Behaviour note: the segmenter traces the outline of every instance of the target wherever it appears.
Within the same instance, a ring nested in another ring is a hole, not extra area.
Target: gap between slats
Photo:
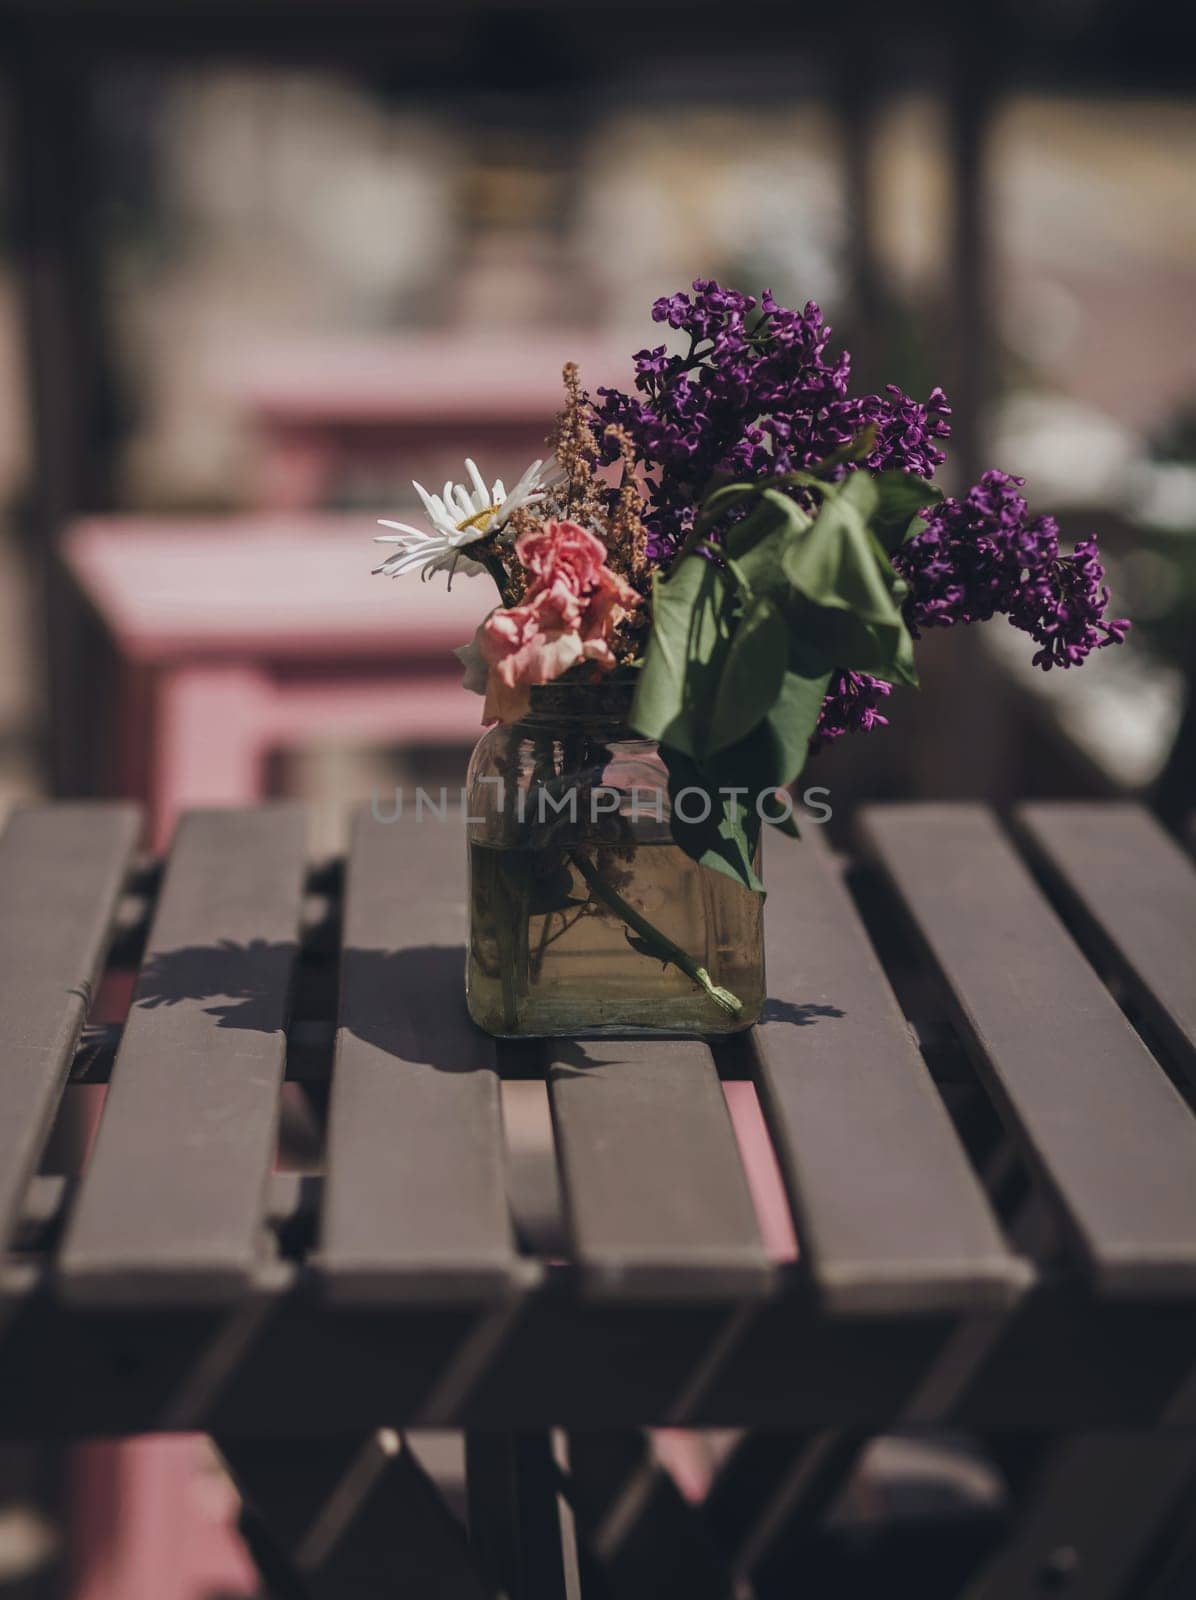
[[[528,1071],[532,1054],[525,1045],[509,1052],[504,1042],[499,1049],[508,1162],[508,1189],[516,1231],[523,1251],[560,1262],[567,1258],[568,1243],[558,1158],[546,1085],[540,1070]],[[723,1092],[766,1254],[777,1264],[795,1262],[798,1256],[798,1242],[777,1159],[766,1127],[754,1084],[741,1077],[720,1073]],[[742,1061],[731,1063],[736,1074],[742,1069]]]

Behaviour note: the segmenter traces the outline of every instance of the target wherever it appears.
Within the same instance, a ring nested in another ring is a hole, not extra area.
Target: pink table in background
[[[242,354],[237,377],[221,385],[245,415],[259,442],[251,491],[254,505],[266,510],[291,510],[326,505],[351,486],[354,472],[393,482],[417,478],[438,489],[447,476],[459,477],[463,458],[473,456],[486,476],[509,471],[508,484],[534,457],[546,455],[545,438],[562,403],[562,365],[576,359],[586,387],[631,382],[630,342],[559,329],[517,339],[449,333],[377,340],[321,340],[251,348]]]
[[[148,806],[153,846],[165,845],[181,805],[246,803],[263,795],[269,753],[319,739],[379,745],[468,743],[480,733],[480,700],[462,691],[453,648],[467,641],[495,597],[488,580],[458,578],[450,592],[440,581],[389,580],[371,574],[383,548],[372,544],[373,520],[364,514],[350,517],[93,518],[74,523],[64,539],[63,560],[102,633],[107,661],[88,662],[88,672],[104,673],[111,749],[101,750],[100,789],[140,799]]]

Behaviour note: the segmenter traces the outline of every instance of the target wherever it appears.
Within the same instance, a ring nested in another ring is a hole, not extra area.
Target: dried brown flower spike
[[[559,465],[564,471],[565,479],[557,495],[560,503],[550,508],[586,527],[600,523],[604,516],[603,485],[596,475],[598,452],[597,442],[587,416],[587,400],[580,383],[578,365],[569,361],[562,370],[567,402],[558,419],[552,440]]]
[[[607,520],[606,535],[612,569],[624,573],[633,580],[645,572],[647,535],[642,519],[644,500],[638,483],[634,443],[622,428],[612,426],[606,430],[606,437],[617,443],[622,465],[622,472],[618,493]]]

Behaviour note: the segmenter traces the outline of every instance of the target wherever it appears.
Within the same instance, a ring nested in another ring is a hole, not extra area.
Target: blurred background
[[[449,693],[445,647],[468,636],[482,601],[463,583],[451,602],[371,577],[373,517],[410,509],[412,476],[439,485],[468,453],[509,482],[540,449],[557,402],[561,358],[576,354],[590,383],[626,379],[629,354],[651,337],[650,302],[699,275],[824,306],[864,385],[946,386],[956,414],[947,487],[965,486],[987,464],[1028,475],[1034,507],[1057,512],[1069,539],[1099,530],[1109,554],[1117,608],[1136,620],[1130,649],[1096,657],[1082,675],[1033,671],[1027,641],[1002,626],[927,641],[925,692],[893,697],[891,729],[842,744],[811,770],[845,815],[859,797],[1145,790],[1173,814],[1192,796],[1192,734],[1182,735],[1196,579],[1196,129],[1190,25],[1156,12],[1147,28],[1127,0],[1061,0],[970,9],[856,7],[840,22],[796,5],[608,4],[178,3],[0,4],[6,73],[0,252],[0,795],[126,792],[147,799],[162,839],[179,804],[283,790],[309,796],[331,843],[345,804],[418,764],[456,779],[477,706]]]
[[[630,353],[651,339],[650,302],[699,276],[822,306],[856,359],[857,387],[894,381],[921,397],[942,382],[956,411],[947,488],[965,487],[988,464],[1027,475],[1034,508],[1057,513],[1069,541],[1098,530],[1106,547],[1117,609],[1136,622],[1128,648],[1095,656],[1082,675],[1033,671],[1028,641],[1002,626],[926,641],[923,692],[894,694],[889,729],[838,744],[805,780],[828,785],[840,824],[857,801],[899,795],[1144,794],[1172,819],[1196,801],[1196,110],[1191,20],[1124,0],[1022,0],[986,5],[623,4],[349,0],[41,0],[0,0],[0,805],[37,794],[136,794],[162,841],[180,805],[286,791],[311,800],[321,845],[336,843],[347,804],[406,777],[460,783],[478,703],[459,694],[449,649],[469,636],[485,601],[463,581],[451,595],[371,577],[373,518],[410,512],[412,476],[438,486],[469,455],[509,484],[538,452],[557,406],[561,360],[576,355],[589,384],[627,380]],[[0,1587],[34,1584],[58,1538],[33,1487],[0,1516]]]

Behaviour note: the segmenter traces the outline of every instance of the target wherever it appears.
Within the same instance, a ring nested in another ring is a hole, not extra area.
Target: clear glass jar
[[[666,770],[655,744],[627,726],[631,689],[609,682],[597,685],[551,685],[532,690],[532,707],[523,721],[487,730],[476,747],[469,766],[470,932],[466,979],[469,1012],[477,1024],[497,1037],[647,1033],[725,1034],[746,1028],[758,1019],[765,997],[761,896],[694,861],[671,841]]]

